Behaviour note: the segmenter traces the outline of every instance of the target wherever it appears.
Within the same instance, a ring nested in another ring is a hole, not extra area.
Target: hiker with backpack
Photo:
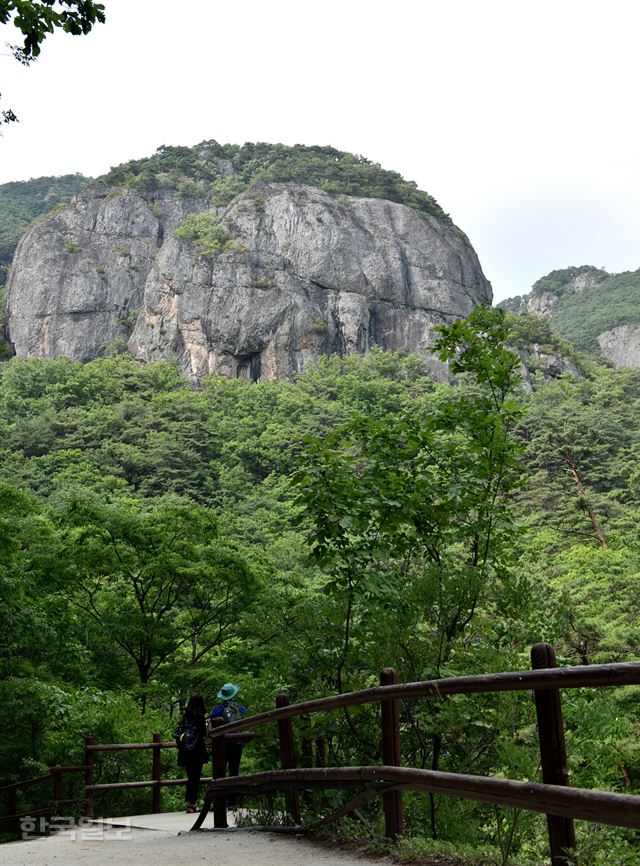
[[[205,743],[205,739],[207,732],[205,703],[201,693],[193,693],[190,698],[181,722],[178,726],[175,733],[176,744],[178,748],[178,766],[185,768],[187,775],[187,782],[185,796],[187,814],[194,813],[198,810],[196,805],[199,792],[203,765],[209,759]]]
[[[233,683],[225,683],[217,694],[218,701],[211,711],[210,720],[220,719],[226,724],[238,720],[247,713],[247,708],[240,705],[234,700],[239,691],[239,687]],[[239,776],[239,768],[244,744],[243,740],[225,739],[225,753],[229,776]]]

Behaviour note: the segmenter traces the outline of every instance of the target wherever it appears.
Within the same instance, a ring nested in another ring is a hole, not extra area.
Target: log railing
[[[50,768],[48,773],[27,780],[15,781],[0,787],[0,794],[5,796],[5,814],[0,817],[0,822],[13,828],[18,826],[20,819],[29,815],[35,817],[57,814],[58,810],[61,806],[78,805],[87,801],[83,798],[63,799],[63,776],[86,772],[86,765],[57,765]],[[46,807],[23,813],[17,812],[17,791],[43,785],[51,782],[52,792],[52,797],[48,802]]]
[[[9,783],[0,787],[0,797],[4,796],[5,804],[4,814],[0,815],[0,823],[17,829],[22,818],[43,816],[52,817],[58,815],[61,806],[83,805],[85,817],[94,817],[94,795],[99,792],[145,788],[152,788],[151,813],[162,812],[161,791],[162,787],[185,786],[187,779],[163,779],[161,773],[161,749],[176,749],[175,741],[162,741],[160,733],[154,733],[152,743],[126,743],[96,744],[93,736],[86,739],[85,764],[69,766],[57,765],[41,776]],[[95,783],[95,753],[129,751],[133,750],[152,750],[151,779],[144,781],[105,783]],[[51,782],[52,797],[47,800],[44,807],[17,812],[17,791],[37,787]],[[84,773],[84,798],[62,799],[63,776]],[[208,784],[216,774],[212,765],[213,775],[201,778],[201,783]],[[253,735],[240,734],[233,739],[251,739]]]
[[[87,772],[85,780],[85,791],[87,806],[87,816],[93,817],[94,809],[93,799],[95,793],[119,790],[131,790],[143,788],[152,788],[151,813],[158,813],[162,811],[161,788],[166,787],[185,786],[187,778],[175,779],[162,779],[160,753],[162,749],[176,749],[175,741],[162,741],[160,734],[156,732],[153,736],[153,742],[149,743],[117,744],[95,744],[92,737],[87,739]],[[151,780],[126,782],[104,783],[95,784],[93,766],[96,753],[135,750],[153,750],[152,763],[152,776]],[[212,775],[201,778],[201,783],[209,783],[216,775],[215,763],[216,757],[215,752],[212,758]],[[234,740],[254,738],[252,733],[233,737]]]
[[[557,668],[552,646],[538,643],[532,650],[532,670],[478,675],[399,684],[394,670],[388,667],[380,673],[381,686],[289,705],[288,695],[278,695],[274,709],[225,725],[213,733],[212,777],[201,781],[208,783],[205,804],[192,829],[199,829],[212,806],[215,828],[227,827],[227,796],[284,793],[287,811],[295,824],[301,824],[299,791],[332,788],[359,788],[363,791],[323,821],[339,818],[378,794],[382,794],[386,835],[393,838],[403,833],[403,790],[416,790],[543,813],[547,816],[551,866],[565,866],[568,850],[575,847],[574,819],[640,829],[640,796],[569,787],[560,689],[613,687],[640,684],[640,662]],[[450,695],[532,690],[535,698],[543,783],[536,783],[401,767],[400,701]],[[160,750],[175,747],[174,741],[163,742],[157,733],[152,743],[98,744],[87,738],[85,765],[52,768],[47,775],[1,787],[9,802],[9,819],[20,819],[15,809],[17,789],[53,781],[53,807],[75,803],[85,803],[86,816],[93,816],[95,794],[101,791],[152,787],[152,812],[161,811],[161,788],[185,784],[186,779],[161,779]],[[326,767],[325,741],[303,741],[301,753],[309,765],[315,750],[317,767],[296,768],[293,718],[376,702],[381,704],[381,736],[383,765],[374,767]],[[225,739],[249,739],[255,735],[247,730],[277,722],[282,770],[224,778]],[[93,774],[96,752],[152,749],[152,779],[143,781],[96,784]],[[62,775],[74,772],[85,773],[84,799],[62,800]],[[50,809],[28,814],[55,814]]]
[[[365,788],[365,793],[335,813],[334,817],[344,814],[374,791],[383,795],[386,835],[393,838],[403,832],[402,790],[417,790],[517,808],[547,814],[551,866],[565,866],[568,850],[575,848],[573,818],[640,830],[640,797],[629,795],[569,787],[560,689],[588,687],[608,687],[640,684],[640,662],[557,668],[554,649],[549,644],[538,644],[532,650],[532,670],[460,677],[409,683],[397,683],[393,669],[383,669],[379,687],[289,705],[287,696],[279,696],[274,709],[224,726],[224,730],[213,734],[214,753],[224,751],[222,736],[233,737],[251,727],[278,722],[283,770],[231,778],[215,778],[209,785],[204,807],[192,829],[199,829],[210,807],[214,804],[214,827],[226,827],[226,795],[270,793],[283,790],[287,795],[287,808],[294,822],[299,822],[298,800],[293,798],[301,789],[355,787]],[[535,699],[543,784],[401,767],[399,705],[400,700],[458,694],[468,694],[531,690]],[[375,767],[294,768],[292,718],[380,701],[381,707],[383,765]],[[224,757],[218,759],[218,766],[224,766]]]

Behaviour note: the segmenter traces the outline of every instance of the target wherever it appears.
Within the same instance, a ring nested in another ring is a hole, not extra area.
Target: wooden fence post
[[[161,796],[161,749],[160,745],[161,741],[161,737],[160,733],[153,733],[153,739],[154,747],[152,750],[152,779],[154,784],[152,788],[152,813],[159,813],[162,811]]]
[[[85,809],[86,817],[94,818],[94,791],[86,789],[94,784],[94,771],[95,753],[90,747],[94,745],[95,741],[94,737],[86,737],[85,764]]]
[[[565,786],[569,785],[564,729],[560,693],[559,689],[534,689],[543,783]],[[565,817],[547,815],[547,822],[552,866],[566,866],[569,849],[575,849],[576,844],[573,820]],[[532,669],[556,668],[557,666],[554,648],[549,644],[541,643],[532,647],[531,653]]]
[[[278,720],[278,729],[280,749],[281,763],[283,769],[291,769],[295,768],[295,752],[292,719]],[[293,790],[285,793],[286,808],[295,824],[301,824],[301,818],[299,802],[299,794],[297,790]],[[288,706],[289,702],[288,695],[284,694],[279,694],[276,698],[276,708]]]
[[[53,782],[53,798],[55,811],[54,815],[58,815],[59,809],[59,802],[63,799],[62,790],[62,767],[58,764],[52,768]]]
[[[17,789],[13,787],[7,791],[7,814],[11,816],[17,814]],[[21,833],[20,818],[15,818],[10,821],[8,827],[9,832],[17,834]],[[15,776],[10,778],[10,783],[15,783],[19,780]]]
[[[311,737],[307,734],[302,738],[301,745],[301,763],[304,768],[313,768],[314,764],[313,759],[313,743]],[[303,800],[306,806],[310,806],[312,802],[311,792],[306,789],[303,793]]]
[[[223,735],[222,737],[212,739],[212,778],[222,778],[225,776],[226,756],[225,739]],[[224,828],[228,827],[227,816],[227,798],[225,793],[220,794],[216,794],[213,799],[214,828]],[[211,727],[221,727],[225,723],[221,717],[211,719]]]
[[[401,766],[399,701],[393,700],[381,700],[382,740],[382,748],[383,764],[390,766]],[[401,790],[383,792],[383,805],[385,817],[385,836],[392,839],[403,834],[404,828],[403,803]],[[380,682],[381,686],[397,684],[397,674],[394,668],[384,668],[380,674]]]

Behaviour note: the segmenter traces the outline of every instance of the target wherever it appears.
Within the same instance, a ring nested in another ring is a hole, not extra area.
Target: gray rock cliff
[[[556,379],[563,375],[568,375],[574,378],[583,378],[583,373],[577,365],[557,352],[550,351],[536,343],[532,343],[525,348],[521,347],[510,347],[519,357],[521,361],[519,372],[522,377],[524,389],[528,391],[534,390],[534,377],[535,373],[541,373],[545,381]]]
[[[598,335],[598,343],[603,355],[610,360],[618,367],[624,366],[634,368],[640,368],[640,328],[631,328],[627,325],[622,325]]]
[[[491,303],[491,290],[468,239],[456,227],[406,206],[379,199],[332,196],[313,187],[289,183],[255,185],[236,197],[226,208],[213,208],[204,201],[160,191],[145,195],[95,184],[79,194],[67,208],[37,224],[23,237],[16,252],[7,287],[7,332],[18,356],[93,358],[124,341],[133,356],[146,361],[177,357],[183,369],[196,379],[208,373],[257,379],[290,377],[323,353],[364,353],[373,345],[419,353],[428,359],[434,326],[468,314],[480,303]],[[188,214],[212,211],[231,241],[221,253],[203,257],[193,242],[178,239],[174,232]]]

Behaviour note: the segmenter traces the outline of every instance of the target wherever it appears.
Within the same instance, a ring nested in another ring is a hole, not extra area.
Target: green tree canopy
[[[224,144],[211,140],[192,147],[161,146],[152,157],[126,163],[114,168],[102,178],[107,184],[115,186],[123,185],[146,191],[168,187],[187,197],[208,197],[214,204],[224,205],[253,184],[260,182],[293,182],[315,186],[331,194],[382,198],[405,204],[447,222],[451,220],[432,197],[396,172],[387,170],[361,156],[340,151],[332,147],[259,143],[247,143],[241,146]]]
[[[241,555],[218,537],[214,515],[203,507],[173,499],[160,500],[148,509],[133,501],[107,505],[94,496],[74,494],[62,498],[56,513],[58,525],[62,528],[75,602],[111,639],[135,666],[141,684],[145,686],[161,665],[169,659],[174,659],[181,648],[188,647],[188,660],[196,662],[235,631],[239,612],[249,607],[256,588],[255,576]]]
[[[344,653],[338,663],[338,682],[351,639],[351,617],[357,597],[365,601],[378,597],[390,600],[411,593],[433,631],[435,671],[449,659],[453,643],[466,628],[487,588],[504,577],[509,535],[513,527],[505,495],[517,485],[522,469],[514,433],[520,410],[514,391],[520,380],[517,357],[503,347],[508,332],[502,312],[480,308],[466,320],[442,329],[435,349],[463,378],[458,387],[435,395],[426,414],[420,415],[414,409],[380,419],[364,416],[357,417],[323,439],[310,440],[298,481],[306,512],[311,521],[310,536],[314,553],[331,574],[327,589],[345,594]]]

